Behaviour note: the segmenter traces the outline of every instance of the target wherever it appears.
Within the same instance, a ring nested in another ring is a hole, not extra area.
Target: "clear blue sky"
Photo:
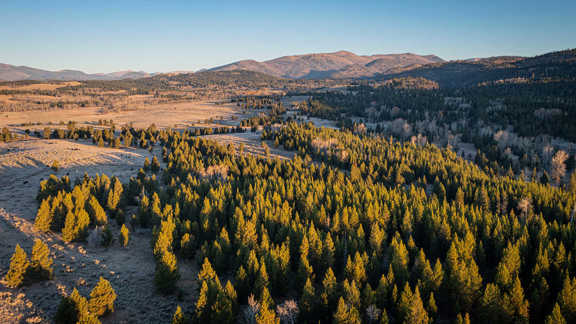
[[[89,72],[109,72],[128,69],[155,72],[207,68],[243,59],[265,60],[285,55],[347,50],[360,54],[378,54],[411,52],[419,54],[435,54],[445,59],[480,57],[499,55],[535,55],[551,51],[576,47],[576,1],[518,1],[514,0],[488,1],[448,0],[426,1],[337,1],[274,1],[113,1],[3,0],[0,9],[0,62],[17,65],[26,65],[50,70],[77,69]]]

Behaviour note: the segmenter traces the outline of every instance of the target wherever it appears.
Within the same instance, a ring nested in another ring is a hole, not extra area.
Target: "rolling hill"
[[[3,81],[38,80],[104,80],[135,79],[149,76],[149,74],[144,72],[124,71],[109,73],[88,74],[81,71],[73,70],[50,71],[33,68],[25,66],[17,66],[0,63],[0,80]]]
[[[326,79],[363,78],[375,76],[380,73],[386,73],[391,70],[414,65],[419,66],[434,63],[445,62],[440,58],[433,55],[422,56],[410,53],[363,56],[346,51],[338,51],[340,52],[286,56],[262,62],[251,60],[245,60],[209,69],[213,71],[221,71],[244,70],[259,72],[279,77],[297,79]]]

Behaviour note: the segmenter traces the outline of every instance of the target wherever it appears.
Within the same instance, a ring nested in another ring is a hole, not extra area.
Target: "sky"
[[[434,54],[448,60],[503,55],[532,56],[552,51],[576,47],[576,1],[488,0],[483,1],[453,0],[427,1],[363,1],[359,0],[305,1],[248,1],[173,1],[119,0],[113,1],[3,0],[0,9],[0,63],[23,65],[50,70],[75,69],[90,73],[129,70],[152,72],[190,71],[217,66],[244,59],[265,60],[287,55],[346,50],[362,55],[399,53]]]

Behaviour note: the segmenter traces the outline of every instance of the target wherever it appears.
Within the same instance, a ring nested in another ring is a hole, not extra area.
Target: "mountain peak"
[[[444,61],[435,55],[422,56],[410,53],[378,55],[358,55],[349,51],[342,50],[337,52],[327,53],[316,53],[284,56],[262,62],[251,60],[245,60],[209,69],[214,71],[248,70],[267,74],[278,77],[298,79],[333,78],[361,78],[370,77],[394,69],[415,65],[422,65],[441,62]]]
[[[330,54],[332,54],[346,56],[357,56],[356,54],[349,51],[344,50],[340,50],[342,51],[338,51]]]

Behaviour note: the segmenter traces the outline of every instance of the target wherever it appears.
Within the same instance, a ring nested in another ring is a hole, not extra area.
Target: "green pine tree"
[[[303,313],[303,317],[306,318],[311,319],[315,317],[314,314],[316,307],[315,306],[317,302],[314,288],[310,279],[308,278],[305,285],[303,289],[302,295],[300,299],[301,310]]]
[[[123,247],[127,247],[129,240],[129,231],[125,224],[123,224],[120,230],[120,237],[119,239],[120,243]]]
[[[95,196],[92,195],[88,201],[87,208],[87,210],[90,216],[92,223],[98,226],[107,224],[108,223],[108,219],[105,211],[100,204]]]
[[[333,317],[333,322],[336,324],[361,324],[360,314],[356,308],[347,304],[342,297],[339,300],[337,309]]]
[[[89,312],[97,316],[101,316],[109,312],[114,312],[114,303],[117,297],[117,296],[109,281],[100,276],[100,278],[98,283],[90,293],[90,298],[88,302],[88,308]]]
[[[51,279],[53,274],[53,260],[50,255],[50,251],[47,245],[39,239],[36,239],[32,250],[30,268],[36,278],[41,279]]]
[[[26,252],[17,244],[15,248],[15,252],[11,258],[10,266],[5,278],[8,287],[15,288],[20,286],[24,283],[25,275],[27,271],[30,264]]]
[[[559,303],[556,303],[551,314],[546,318],[545,323],[548,324],[567,324],[566,320],[563,316],[560,308],[558,304]]]
[[[177,261],[176,257],[172,252],[166,251],[162,253],[160,259],[157,263],[154,281],[158,290],[163,293],[170,293],[175,291],[176,284],[180,277],[178,270]]]
[[[180,306],[178,305],[174,314],[172,318],[172,324],[185,324],[187,321]]]
[[[45,232],[49,231],[52,224],[53,219],[53,215],[51,211],[49,199],[43,199],[35,219],[35,227],[40,231]]]

